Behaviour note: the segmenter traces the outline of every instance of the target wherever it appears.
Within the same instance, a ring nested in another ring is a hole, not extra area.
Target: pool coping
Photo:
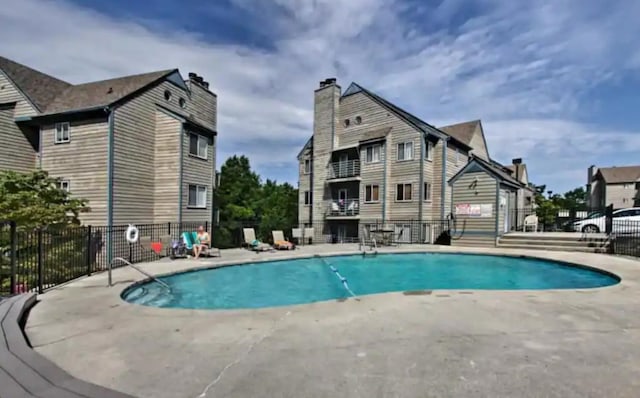
[[[524,254],[507,251],[499,248],[486,252],[486,248],[462,247],[431,245],[413,245],[409,247],[391,247],[379,248],[374,252],[381,255],[404,254],[438,254],[477,255],[499,257],[521,258],[556,263],[564,266],[583,269],[609,276],[619,281],[611,285],[583,288],[527,289],[424,289],[400,290],[359,295],[353,297],[323,300],[306,303],[301,303],[278,306],[250,308],[199,308],[159,307],[128,302],[124,297],[132,289],[151,282],[152,278],[144,276],[123,288],[118,294],[121,301],[134,306],[161,310],[206,311],[248,311],[265,310],[273,308],[297,307],[316,303],[351,300],[387,294],[400,294],[404,295],[417,291],[431,291],[441,293],[450,293],[463,294],[486,292],[502,293],[506,292],[515,293],[520,292],[529,294],[533,292],[595,292],[605,289],[613,289],[617,287],[626,287],[625,278],[618,273],[599,266],[585,264],[569,260],[555,258],[564,254],[583,254],[610,257],[605,254],[595,253],[565,252],[532,250]],[[160,278],[183,274],[229,267],[314,258],[318,257],[324,258],[361,255],[362,251],[339,250],[320,254],[284,252],[285,256],[250,259],[238,260],[221,260],[214,263],[210,262],[180,270],[154,273],[154,277]],[[550,257],[538,254],[537,252],[548,253]],[[370,250],[366,255],[374,255]],[[617,259],[622,257],[610,256]]]

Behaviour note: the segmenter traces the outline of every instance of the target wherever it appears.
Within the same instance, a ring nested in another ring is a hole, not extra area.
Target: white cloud
[[[632,18],[640,13],[640,5],[611,1],[604,4],[585,4],[579,0],[516,2],[492,0],[446,0],[433,10],[423,3],[419,9],[409,9],[390,0],[319,0],[278,0],[274,3],[239,0],[233,1],[255,17],[250,30],[272,39],[273,48],[268,50],[210,40],[201,33],[172,28],[168,21],[152,23],[110,17],[64,1],[24,0],[17,2],[0,0],[0,54],[70,81],[80,82],[174,67],[203,74],[219,97],[219,138],[221,159],[240,150],[248,155],[263,177],[296,180],[295,156],[312,131],[313,91],[320,79],[336,75],[344,87],[353,79],[433,123],[442,120],[453,122],[482,118],[493,157],[503,161],[524,156],[532,179],[564,190],[584,183],[585,168],[592,163],[633,161],[630,152],[638,149],[636,130],[614,131],[602,126],[581,124],[585,90],[609,79],[617,78],[620,71],[640,67],[640,47],[636,42],[640,27]],[[469,2],[483,12],[451,29],[432,28],[460,17]],[[273,175],[269,170],[275,167],[280,174],[290,164],[290,175]],[[69,21],[52,28],[51,21]]]

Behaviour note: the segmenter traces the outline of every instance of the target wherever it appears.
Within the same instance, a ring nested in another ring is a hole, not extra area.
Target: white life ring
[[[133,225],[129,225],[125,233],[125,237],[128,242],[131,243],[135,243],[137,242],[139,237],[139,233],[138,229],[134,226]]]

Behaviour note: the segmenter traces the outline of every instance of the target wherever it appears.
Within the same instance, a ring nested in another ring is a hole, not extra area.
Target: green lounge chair
[[[182,240],[184,243],[186,248],[189,252],[193,253],[193,246],[199,243],[197,236],[197,232],[183,232],[181,235]],[[222,256],[221,255],[220,249],[211,246],[207,249],[203,250],[201,254],[205,256],[213,256],[217,251],[218,256]]]

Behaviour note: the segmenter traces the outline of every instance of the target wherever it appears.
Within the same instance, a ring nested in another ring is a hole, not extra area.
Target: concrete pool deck
[[[153,308],[124,303],[119,294],[133,282],[146,278],[129,267],[113,270],[114,287],[108,288],[106,272],[66,284],[39,296],[41,302],[31,310],[25,330],[35,350],[50,359],[77,378],[143,398],[258,397],[637,397],[640,386],[640,261],[601,254],[553,252],[440,246],[404,245],[397,248],[378,249],[382,252],[428,251],[523,255],[588,265],[607,270],[623,278],[621,283],[610,287],[580,290],[520,291],[437,291],[421,295],[406,295],[401,292],[363,296],[356,299],[252,310],[194,310]],[[358,245],[312,245],[293,252],[255,253],[240,249],[224,250],[221,259],[162,261],[138,265],[154,274],[240,262],[305,256],[356,253]]]

